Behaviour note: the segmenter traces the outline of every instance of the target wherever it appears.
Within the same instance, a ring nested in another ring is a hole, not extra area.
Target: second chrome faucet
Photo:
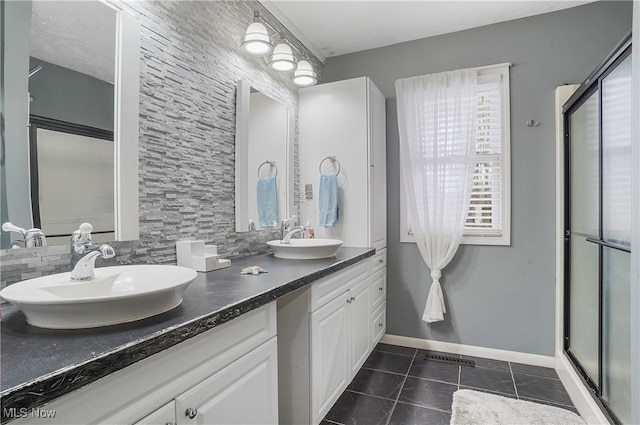
[[[95,277],[94,271],[95,261],[99,255],[106,259],[111,258],[115,256],[115,251],[109,244],[93,244],[91,234],[93,228],[91,224],[87,223],[80,224],[79,229],[73,232],[70,243],[71,255],[71,265],[72,269],[70,277],[71,280],[80,281],[93,280]]]

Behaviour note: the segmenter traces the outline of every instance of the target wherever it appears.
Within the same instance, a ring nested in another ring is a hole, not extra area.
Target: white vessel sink
[[[95,279],[87,281],[70,281],[70,272],[36,278],[13,284],[0,291],[0,296],[22,310],[31,326],[55,329],[72,329],[97,327],[129,322],[149,317],[175,308],[182,302],[184,290],[197,277],[197,272],[184,267],[167,265],[129,265],[99,268],[95,269]]]
[[[273,249],[275,257],[286,259],[316,259],[327,258],[335,256],[343,241],[335,239],[291,239],[289,244],[285,244],[278,240],[267,241],[267,244]]]

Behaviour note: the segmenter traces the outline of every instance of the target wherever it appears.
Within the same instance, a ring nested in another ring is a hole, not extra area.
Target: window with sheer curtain
[[[510,133],[509,124],[510,120],[509,105],[509,63],[491,66],[476,68],[478,75],[476,123],[476,159],[473,175],[473,183],[470,202],[463,237],[461,243],[481,245],[510,245]],[[415,238],[409,224],[408,213],[404,191],[401,189],[401,242],[415,242]]]

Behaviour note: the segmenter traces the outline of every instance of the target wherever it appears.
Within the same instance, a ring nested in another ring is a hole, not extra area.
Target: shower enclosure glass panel
[[[597,382],[598,374],[598,355],[599,351],[598,338],[599,272],[598,261],[599,251],[597,246],[587,241],[587,238],[598,237],[599,219],[599,112],[598,93],[596,92],[570,116],[571,138],[570,174],[571,190],[571,241],[570,268],[571,274],[570,299],[570,351],[591,379]]]
[[[603,171],[603,238],[607,241],[630,246],[631,228],[631,202],[632,197],[631,182],[631,115],[632,89],[631,57],[628,57],[602,81]]]
[[[627,58],[602,80],[602,240],[620,246],[615,248],[602,246],[603,254],[603,329],[602,396],[622,423],[630,423],[631,392],[630,369],[630,253],[623,249],[630,249],[632,200],[631,182],[631,116],[632,86],[631,57]]]
[[[565,350],[575,367],[583,377],[612,423],[628,424],[631,420],[630,296],[632,283],[630,270],[631,258],[632,186],[632,168],[631,107],[632,101],[631,42],[628,36],[620,45],[588,78],[564,107],[566,132],[566,204],[567,211],[565,233]]]
[[[616,249],[604,248],[603,263],[604,282],[603,307],[603,368],[602,397],[608,402],[609,406],[623,424],[631,423],[631,410],[630,352],[630,254]]]

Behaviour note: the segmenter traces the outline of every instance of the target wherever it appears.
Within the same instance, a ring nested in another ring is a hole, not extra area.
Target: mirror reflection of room
[[[255,87],[253,83],[239,79],[236,93],[235,186],[235,211],[236,231],[241,232],[265,230],[270,231],[279,227],[281,221],[293,213],[293,164],[291,142],[293,127],[292,111],[285,103],[266,91]]]
[[[281,167],[286,167],[287,111],[284,105],[253,88],[250,98],[250,112],[248,162],[248,182],[256,182],[249,185],[248,201],[249,215],[248,220],[253,220],[257,228],[270,228],[277,227],[286,210],[286,186],[282,180],[283,174],[278,172]]]
[[[35,1],[26,3],[31,15],[26,13],[25,30],[30,43],[21,50],[21,61],[28,61],[28,74],[15,73],[21,84],[28,83],[24,95],[11,101],[10,106],[22,111],[23,120],[7,122],[7,126],[15,129],[15,137],[7,137],[7,160],[15,159],[12,167],[7,163],[7,179],[12,181],[11,188],[3,189],[3,198],[9,205],[7,217],[3,213],[3,221],[9,221],[21,228],[39,227],[46,235],[48,245],[68,243],[69,237],[79,222],[92,222],[98,240],[114,240],[114,86],[116,39],[116,11],[98,2],[49,2]],[[2,248],[6,248],[7,239],[3,238]]]

